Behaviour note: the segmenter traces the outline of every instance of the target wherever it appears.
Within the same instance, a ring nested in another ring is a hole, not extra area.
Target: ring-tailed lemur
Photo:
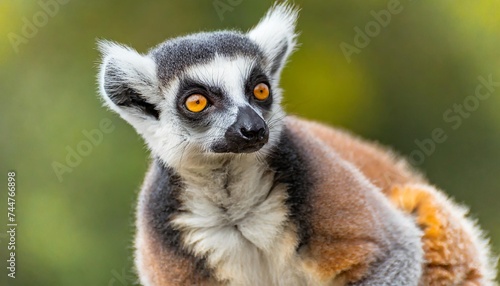
[[[281,106],[282,92],[279,86],[280,72],[296,44],[295,25],[298,11],[287,4],[276,4],[258,24],[247,33],[228,31],[195,34],[168,40],[143,55],[130,48],[110,42],[100,42],[103,60],[99,77],[102,96],[108,106],[131,124],[144,139],[151,150],[153,161],[140,193],[137,211],[136,264],[141,283],[148,286],[183,285],[494,285],[495,265],[479,229],[465,217],[466,211],[452,202],[409,168],[407,163],[374,144],[365,142],[347,133],[285,114]]]

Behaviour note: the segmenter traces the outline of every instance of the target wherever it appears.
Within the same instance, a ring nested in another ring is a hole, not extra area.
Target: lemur
[[[135,262],[141,284],[148,286],[189,285],[495,285],[496,267],[486,240],[477,225],[466,217],[467,209],[456,204],[390,151],[343,131],[286,114],[281,105],[280,72],[297,44],[296,23],[299,11],[292,4],[282,3],[273,6],[259,23],[247,33],[235,31],[202,32],[168,40],[144,54],[122,45],[107,41],[98,43],[103,57],[99,75],[100,91],[106,105],[133,126],[144,139],[151,152],[152,161],[138,198],[135,245]]]

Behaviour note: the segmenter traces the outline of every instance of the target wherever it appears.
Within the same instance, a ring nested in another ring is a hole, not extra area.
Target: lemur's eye
[[[200,94],[193,94],[186,99],[185,104],[186,107],[189,111],[197,113],[203,111],[207,105],[208,102],[206,97]]]
[[[254,88],[253,93],[256,99],[261,100],[261,101],[265,100],[269,97],[270,91],[268,85],[264,83],[258,83]]]

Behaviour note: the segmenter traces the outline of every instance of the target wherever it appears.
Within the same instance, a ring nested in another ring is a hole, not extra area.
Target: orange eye
[[[253,93],[256,99],[261,100],[261,101],[265,100],[269,97],[270,91],[268,85],[264,83],[258,83],[254,88]]]
[[[202,95],[198,94],[193,94],[186,99],[185,105],[186,107],[189,111],[197,113],[203,111],[207,105],[208,101],[207,102],[207,98]]]

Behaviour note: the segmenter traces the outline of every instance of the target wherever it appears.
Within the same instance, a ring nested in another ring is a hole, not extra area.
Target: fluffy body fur
[[[467,218],[465,209],[455,204],[418,174],[412,171],[404,160],[398,159],[387,150],[330,127],[286,115],[281,107],[280,72],[296,43],[295,24],[298,11],[282,3],[274,6],[255,28],[246,34],[230,31],[196,34],[167,41],[143,55],[127,47],[108,42],[100,42],[103,59],[100,75],[101,93],[106,104],[131,124],[145,140],[152,152],[153,160],[139,196],[137,212],[136,264],[141,283],[146,286],[195,285],[494,285],[495,264],[480,230]],[[242,130],[252,122],[262,122],[266,124],[261,130],[263,146],[252,152],[243,151],[248,138],[235,144],[231,129]],[[210,102],[202,112],[194,113],[186,109],[185,100],[191,94],[202,94]],[[252,89],[260,82],[270,87],[270,96],[265,100],[255,100]]]

